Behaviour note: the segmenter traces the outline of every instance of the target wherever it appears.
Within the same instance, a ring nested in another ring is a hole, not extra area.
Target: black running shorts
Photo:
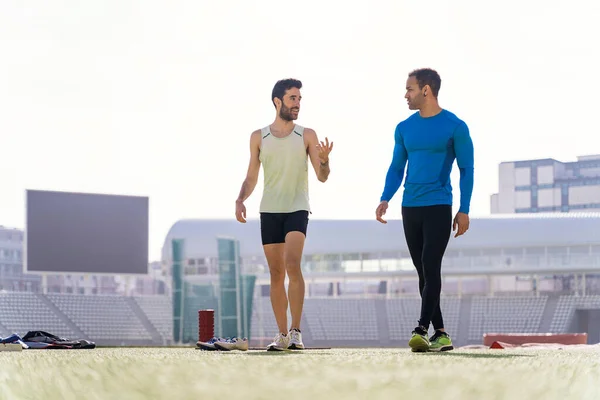
[[[260,223],[262,243],[264,245],[270,244],[285,243],[285,238],[288,232],[297,231],[302,232],[306,237],[308,222],[308,211],[301,210],[289,213],[260,213]]]

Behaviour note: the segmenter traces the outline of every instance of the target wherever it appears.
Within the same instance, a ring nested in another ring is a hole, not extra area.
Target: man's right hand
[[[386,201],[382,201],[379,205],[376,210],[376,220],[382,223],[385,224],[388,222],[382,218],[385,214],[388,207],[388,202]]]
[[[236,203],[236,217],[237,221],[242,223],[246,223],[246,209],[242,201],[237,200]]]

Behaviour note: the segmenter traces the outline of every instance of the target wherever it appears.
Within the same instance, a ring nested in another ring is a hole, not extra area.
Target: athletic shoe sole
[[[197,348],[201,350],[208,351],[215,351],[220,350],[215,347],[209,347],[209,346],[198,343],[197,344]]]
[[[441,352],[450,351],[454,349],[455,348],[451,345],[447,345],[437,349],[431,348],[430,347],[429,351],[434,352]]]
[[[273,346],[269,346],[267,347],[267,351],[269,351],[282,352],[287,350],[287,348],[280,348]]]

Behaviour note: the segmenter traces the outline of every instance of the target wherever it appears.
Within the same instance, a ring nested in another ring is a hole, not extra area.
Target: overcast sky
[[[410,115],[403,96],[407,73],[417,67],[437,68],[442,78],[440,104],[468,122],[475,145],[475,185],[472,203],[472,216],[490,214],[489,196],[497,190],[500,161],[549,157],[571,162],[579,155],[600,153],[596,95],[600,89],[598,48],[600,4],[591,0],[482,2],[462,0],[421,2],[392,0],[348,2],[306,0],[301,2],[222,0],[218,2],[106,0],[102,1],[6,0],[0,1],[0,149],[1,153],[0,224],[24,229],[25,189],[37,189],[150,196],[150,258],[158,260],[165,234],[181,218],[234,218],[234,203],[247,170],[250,132],[271,123],[275,113],[269,97],[274,82],[290,76],[303,80],[303,102],[298,123],[334,141],[329,182],[321,185],[311,172],[310,184],[313,218],[373,218],[392,153],[395,124]],[[257,218],[262,182],[247,203],[249,217]],[[390,204],[388,218],[400,217],[401,191]],[[455,166],[453,184],[458,205],[458,174]]]

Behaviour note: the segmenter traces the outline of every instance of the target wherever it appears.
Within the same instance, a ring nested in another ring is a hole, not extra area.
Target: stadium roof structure
[[[471,218],[470,229],[465,235],[458,238],[451,237],[448,249],[504,248],[550,246],[600,245],[600,213],[538,213],[536,214],[497,214],[476,218]],[[385,253],[401,251],[407,251],[401,220],[388,220],[388,224],[382,224],[374,220],[316,220],[310,220],[304,254],[363,253]],[[240,255],[244,257],[263,256],[260,234],[259,220],[249,220],[244,224],[238,222],[233,219],[184,219],[176,222],[171,228],[166,236],[162,251],[162,260],[170,260],[172,239],[185,239],[184,252],[186,258],[217,257],[217,237],[231,237],[240,241]]]

